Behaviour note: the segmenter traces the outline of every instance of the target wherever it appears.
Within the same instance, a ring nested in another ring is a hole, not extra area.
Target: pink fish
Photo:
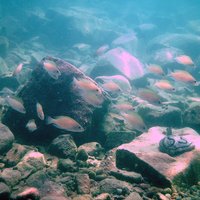
[[[194,63],[190,57],[186,55],[179,55],[181,56],[177,56],[175,59],[179,64],[186,65],[194,65]]]
[[[13,109],[21,113],[25,114],[26,112],[26,110],[25,109],[22,101],[18,99],[8,96],[5,98],[7,104]]]
[[[17,76],[21,71],[23,67],[23,63],[20,63],[16,68],[13,73],[13,76]]]
[[[163,75],[162,76],[165,74],[162,68],[161,67],[161,66],[154,64],[150,64],[150,66],[149,64],[147,68],[149,72],[159,75]]]
[[[138,113],[133,113],[129,114],[123,113],[122,116],[124,117],[127,127],[128,128],[132,130],[135,129],[139,131],[142,131],[143,132],[147,130],[147,129],[146,125],[145,125],[143,120],[140,115],[136,114]]]
[[[170,76],[172,76],[175,80],[180,81],[185,83],[196,84],[197,82],[195,78],[188,72],[183,70],[178,70],[176,71],[171,73]]]
[[[41,104],[37,102],[36,105],[36,109],[38,118],[42,120],[44,120],[44,114],[43,109]]]
[[[169,81],[165,80],[159,80],[161,81],[157,81],[154,85],[160,89],[166,90],[169,91],[175,91],[175,89],[171,84]]]
[[[79,89],[89,91],[89,92],[92,91],[96,93],[99,93],[100,95],[101,91],[100,88],[96,85],[98,84],[96,84],[90,80],[85,78],[77,79],[74,77],[73,80],[73,85],[74,85]]]
[[[139,92],[137,92],[139,97],[144,100],[149,102],[149,103],[157,105],[161,105],[161,97],[154,91],[150,89],[144,88],[142,88],[137,91]]]
[[[83,132],[84,130],[84,128],[76,121],[70,117],[66,116],[59,116],[55,118],[47,117],[47,124],[51,124],[57,128],[68,131],[75,132]]]
[[[43,67],[47,72],[53,79],[58,79],[58,78],[61,74],[61,73],[57,66],[55,62],[46,60],[43,62]]]

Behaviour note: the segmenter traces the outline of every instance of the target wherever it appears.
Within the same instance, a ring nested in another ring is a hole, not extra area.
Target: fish
[[[172,73],[168,75],[170,76],[174,79],[178,81],[182,81],[181,82],[193,84],[193,85],[197,83],[196,79],[188,72],[183,70],[176,70],[178,71],[170,72]]]
[[[80,94],[81,98],[87,103],[90,105],[91,105],[97,108],[101,108],[102,106],[102,102],[103,104],[104,99],[103,95],[99,94],[99,95],[93,92],[83,91],[81,91]]]
[[[190,57],[186,55],[182,55],[175,57],[176,62],[183,65],[194,65],[194,63]]]
[[[109,45],[106,44],[100,47],[96,50],[96,55],[99,56],[103,54],[109,49]]]
[[[43,62],[43,67],[49,75],[50,76],[54,79],[55,79],[57,80],[61,74],[61,73],[57,66],[55,62],[46,60]]]
[[[162,80],[155,82],[154,86],[159,87],[157,88],[165,90],[170,91],[175,91],[175,89],[168,80]]]
[[[135,110],[135,108],[130,104],[126,103],[123,103],[119,104],[113,105],[113,108],[116,109],[121,112],[127,112],[125,113],[130,112],[136,111]]]
[[[37,126],[34,119],[31,119],[31,121],[30,119],[26,125],[26,127],[29,131],[30,132],[35,132],[33,131],[37,130]]]
[[[73,47],[74,48],[78,49],[79,50],[88,50],[91,46],[89,44],[83,43],[76,43],[78,44],[74,44]]]
[[[143,120],[139,114],[135,112],[130,114],[124,113],[121,115],[124,117],[125,123],[126,124],[128,129],[134,130],[135,129],[139,131],[143,132],[147,130],[147,128]]]
[[[105,91],[110,92],[114,92],[112,93],[119,92],[121,91],[121,89],[118,84],[117,84],[114,82],[111,81],[106,83],[101,84],[101,86]]]
[[[161,66],[159,65],[153,64],[151,64],[147,66],[147,70],[151,73],[159,75],[164,76],[165,74]]]
[[[113,82],[119,85],[119,86],[125,94],[126,93],[130,93],[132,89],[131,85],[128,79],[125,77],[121,75],[114,75],[112,76],[97,76],[95,79],[95,81],[99,82],[103,82],[104,83],[112,81]]]
[[[36,105],[36,109],[38,118],[42,120],[44,120],[44,114],[43,109],[41,104],[37,102]]]
[[[79,79],[76,79],[74,76],[73,79],[73,83],[72,81],[73,85],[74,85],[78,88],[82,90],[92,91],[96,93],[99,93],[100,95],[101,91],[100,88],[95,83],[88,79],[83,78]]]
[[[127,43],[133,41],[137,41],[137,38],[135,33],[133,31],[132,33],[128,33],[120,36],[113,41],[112,42],[113,45],[119,45]]]
[[[22,70],[23,66],[23,63],[20,63],[16,68],[13,73],[13,76],[17,76]]]
[[[70,117],[66,116],[58,116],[54,118],[52,118],[48,116],[47,119],[47,124],[51,124],[57,128],[60,129],[67,131],[76,132],[83,132],[84,130],[84,128],[76,121]]]
[[[25,107],[24,106],[22,100],[18,99],[8,96],[5,98],[5,100],[8,106],[10,106],[12,109],[24,114],[26,113]]]
[[[195,102],[200,102],[200,97],[188,97],[188,100]]]
[[[146,88],[142,88],[138,90],[137,95],[142,99],[152,104],[157,105],[161,105],[161,97],[153,90]]]

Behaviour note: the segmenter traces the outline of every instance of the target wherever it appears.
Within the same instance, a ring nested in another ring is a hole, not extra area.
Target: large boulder
[[[84,129],[87,134],[79,133],[74,134],[74,136],[78,142],[82,143],[82,139],[81,141],[80,138],[87,140],[91,140],[92,135],[96,137],[97,130],[99,126],[99,122],[103,118],[105,111],[104,109],[109,101],[107,97],[103,91],[104,100],[102,108],[97,108],[84,100],[74,87],[72,83],[74,76],[78,79],[81,78],[89,80],[96,84],[93,80],[86,76],[79,70],[74,66],[67,62],[60,59],[49,57],[45,57],[35,69],[33,70],[31,79],[24,86],[18,94],[18,97],[23,100],[26,111],[25,115],[17,112],[11,109],[8,109],[3,118],[3,122],[9,126],[18,136],[22,136],[29,141],[41,142],[48,141],[54,138],[61,133],[61,130],[51,125],[47,126],[44,120],[40,120],[37,115],[36,108],[36,103],[38,102],[42,105],[45,117],[50,116],[52,117],[57,116],[69,116],[77,121]],[[52,78],[46,71],[43,66],[44,61],[50,62],[54,62],[61,73],[58,79]],[[30,134],[26,128],[26,124],[30,119],[34,119],[38,127],[34,134]]]
[[[190,128],[185,128],[181,129],[173,130],[173,134],[177,136],[183,136],[187,140],[195,145],[195,149],[191,151],[186,152],[175,157],[172,157],[165,153],[159,152],[159,143],[161,139],[165,137],[165,128],[157,127],[153,127],[147,132],[138,137],[133,141],[127,144],[124,144],[118,147],[116,154],[116,163],[118,167],[123,168],[127,168],[141,173],[145,177],[147,177],[156,184],[158,184],[161,186],[170,186],[172,182],[176,183],[185,182],[190,185],[197,183],[200,179],[200,175],[199,171],[200,167],[200,139],[199,134]]]

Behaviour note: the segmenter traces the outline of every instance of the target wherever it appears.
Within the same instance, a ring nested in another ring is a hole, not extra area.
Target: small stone
[[[76,165],[72,160],[68,159],[60,159],[58,162],[58,169],[59,169],[64,172],[73,172],[77,171]]]
[[[21,200],[28,199],[35,200],[39,200],[40,198],[39,192],[37,188],[31,187],[29,188],[27,188],[22,192],[18,194],[17,195],[16,200]]]
[[[132,183],[141,183],[143,179],[141,175],[141,174],[134,172],[130,172],[123,170],[116,169],[111,171],[110,170],[110,174],[120,180],[122,180]]]
[[[78,174],[76,177],[77,186],[77,190],[78,194],[89,194],[90,192],[90,180],[88,174]]]
[[[6,159],[6,164],[8,167],[12,167],[16,165],[17,165],[18,161],[19,163],[20,161],[25,154],[27,153],[28,149],[23,146],[24,145],[16,144],[17,143],[13,144],[13,146],[7,153],[5,157]]]
[[[65,134],[64,135],[60,135],[52,141],[52,142],[49,147],[49,152],[53,155],[57,156],[61,158],[67,158],[74,159],[77,152],[77,147],[71,135]]]
[[[10,189],[5,183],[1,182],[0,185],[0,199],[5,200],[3,199],[8,200],[9,200],[10,194]]]
[[[129,194],[124,200],[142,200],[142,198],[137,192],[133,192]]]
[[[86,143],[78,147],[78,150],[84,149],[86,151],[89,156],[93,156],[96,157],[100,156],[103,152],[103,148],[102,147],[99,143],[95,142],[89,142],[91,143]]]
[[[43,169],[43,168],[46,164],[46,160],[43,154],[39,152],[31,151],[29,152],[23,157],[22,162],[28,163],[30,165],[37,169],[37,170],[42,169]]]
[[[79,195],[73,198],[73,200],[93,200],[93,198],[89,195],[85,195],[87,194],[83,195]]]
[[[94,198],[96,199],[93,200],[111,200],[111,197],[109,193],[103,193],[101,194]]]
[[[84,149],[80,149],[80,151],[79,149],[76,155],[76,160],[80,160],[85,161],[88,159],[88,155],[86,151]]]
[[[161,193],[157,193],[157,196],[158,200],[169,200],[166,196]]]
[[[164,195],[169,199],[171,199],[171,194],[167,193],[167,194]]]
[[[170,188],[166,188],[163,190],[163,194],[168,194],[166,193],[172,194],[172,189]]]
[[[50,195],[52,196],[46,196],[41,199],[42,200],[70,200],[68,198],[61,196],[54,196]]]
[[[7,185],[11,186],[15,186],[20,181],[21,177],[21,173],[17,170],[15,170],[11,168],[6,168],[1,172],[0,177],[0,179],[4,181]]]
[[[6,166],[5,165],[4,163],[0,163],[0,169],[2,169]]]
[[[129,183],[122,181],[112,178],[107,178],[103,180],[99,183],[99,190],[101,193],[118,194],[119,189],[121,189],[124,196],[125,195],[126,195],[130,193],[132,187],[131,186]]]

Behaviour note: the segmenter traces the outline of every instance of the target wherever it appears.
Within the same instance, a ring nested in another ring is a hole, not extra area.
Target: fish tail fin
[[[53,118],[52,118],[49,116],[48,115],[45,119],[46,125],[52,124],[53,122]]]

